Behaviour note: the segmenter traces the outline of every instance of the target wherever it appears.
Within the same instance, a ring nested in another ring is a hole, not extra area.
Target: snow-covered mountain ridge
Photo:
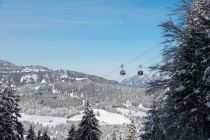
[[[149,83],[153,81],[158,79],[158,76],[157,76],[153,74],[145,74],[142,76],[135,76],[128,78],[124,79],[121,83],[123,85],[134,87],[144,88],[148,86],[148,82]]]
[[[22,86],[28,84],[46,83],[46,82],[50,83],[61,82],[68,82],[84,80],[88,80],[93,81],[98,83],[113,84],[118,84],[118,82],[110,80],[107,80],[101,77],[96,76],[78,72],[67,70],[52,70],[42,66],[18,66],[7,61],[1,60],[0,61],[0,82],[2,83],[6,83],[6,81],[11,80],[13,81],[16,86]]]

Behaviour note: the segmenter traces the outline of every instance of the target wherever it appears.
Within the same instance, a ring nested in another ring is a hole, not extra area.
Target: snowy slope
[[[104,110],[98,109],[94,109],[94,113],[96,114],[100,114],[98,115],[96,115],[96,117],[99,121],[101,125],[112,124],[125,124],[123,123],[127,124],[130,123],[130,120],[127,118],[121,115],[116,113],[112,113]],[[82,117],[82,113],[81,115],[77,115],[69,119],[69,120],[74,121],[80,121]]]
[[[21,114],[21,118],[18,119],[22,122],[24,121],[31,122],[32,122],[36,124],[42,124],[44,126],[54,126],[62,124],[65,124],[67,121],[68,120],[64,117],[59,117],[43,116],[33,115],[29,115],[22,113]]]
[[[18,119],[21,121],[25,121],[32,122],[36,124],[38,123],[43,125],[44,126],[54,126],[67,123],[67,121],[79,121],[81,120],[83,115],[81,111],[81,114],[68,119],[64,117],[57,117],[43,116],[33,115],[29,115],[22,113],[21,114],[22,117]],[[101,109],[94,109],[94,113],[100,115],[96,115],[98,120],[99,120],[100,125],[108,125],[117,124],[126,124],[130,123],[130,120],[122,115],[116,113],[112,113]]]

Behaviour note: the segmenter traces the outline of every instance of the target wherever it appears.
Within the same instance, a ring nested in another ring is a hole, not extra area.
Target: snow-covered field
[[[21,114],[21,118],[18,119],[23,122],[23,121],[32,122],[36,124],[42,124],[44,126],[54,126],[66,123],[67,119],[68,118],[63,117],[59,117],[43,116],[33,115],[29,115],[22,113]]]
[[[96,114],[96,117],[99,121],[101,125],[114,124],[126,124],[130,123],[130,120],[122,115],[116,113],[112,113],[104,110],[98,109],[94,109],[94,113]],[[80,121],[82,117],[82,113],[81,115],[77,115],[69,119],[69,120],[74,121]]]
[[[18,119],[21,121],[25,121],[32,122],[36,124],[42,124],[44,126],[54,126],[67,123],[67,121],[80,121],[83,115],[81,111],[81,114],[68,119],[64,117],[59,117],[43,116],[33,115],[29,115],[22,113],[21,114],[22,117]],[[120,124],[126,124],[130,123],[130,120],[122,115],[116,113],[112,113],[105,110],[99,109],[94,109],[94,113],[95,113],[97,118],[99,121],[100,125]]]
[[[123,108],[116,108],[118,112],[119,112],[123,115],[126,116],[130,116],[141,117],[141,118],[146,116],[147,115],[146,112],[138,111],[131,110]]]

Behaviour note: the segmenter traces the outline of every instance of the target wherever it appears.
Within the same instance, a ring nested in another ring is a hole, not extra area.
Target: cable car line
[[[121,69],[120,74],[121,76],[125,76],[126,75],[126,71],[124,69],[124,65],[125,64],[121,65]]]
[[[156,45],[154,48],[154,46],[149,48],[149,49],[143,52],[132,59],[130,60],[126,63],[123,65],[128,65],[132,63],[133,62],[134,62],[143,56],[144,56],[149,53],[150,53],[160,47],[163,47],[159,45]]]
[[[154,48],[154,46],[149,48],[149,49],[143,52],[132,59],[128,61],[124,64],[123,63],[123,68],[126,64],[126,66],[137,60],[142,57],[149,53],[150,53],[158,48],[162,47],[160,46],[162,45],[156,45]],[[120,69],[123,70],[121,66],[119,67],[120,66],[117,67],[108,73],[103,76],[105,78],[106,78],[116,72],[120,70]]]
[[[124,77],[126,75],[127,77],[133,73],[133,72],[137,71],[137,75],[139,76],[143,76],[144,74],[144,73],[143,69],[147,68],[151,68],[148,66],[143,66],[150,62],[154,60],[156,59],[154,58],[156,58],[161,54],[157,54],[159,55],[156,55],[143,63],[144,64],[140,65],[137,67],[133,69],[128,72],[127,73],[124,68],[123,71],[124,69],[125,73],[125,75],[121,76],[123,75],[120,74],[120,77],[116,79],[118,80],[116,81],[118,81]]]
[[[143,66],[150,62],[154,61],[156,57],[157,58],[159,55],[160,54],[156,55],[143,63],[143,64],[136,68],[128,72],[127,75],[129,75],[138,69],[139,69],[138,73],[137,71],[137,75],[141,76],[144,74],[142,73],[143,71],[143,69],[148,68],[150,67],[148,66]],[[141,74],[138,74],[139,71],[139,73]],[[140,73],[139,70],[140,72],[141,70],[141,72]]]
[[[105,78],[111,75],[115,72],[120,71],[118,70],[122,67],[118,67],[116,68],[105,75],[103,77]]]
[[[150,68],[150,66],[143,66],[150,62],[154,61],[156,57],[157,58],[159,55],[160,54],[156,55],[143,63],[143,64],[139,66],[139,67],[134,69],[134,70],[128,72],[127,75],[129,75],[135,71],[140,68],[140,69],[137,73],[138,76],[142,76],[144,74],[143,69],[144,68],[145,69],[146,68]],[[141,74],[138,74],[139,73]]]

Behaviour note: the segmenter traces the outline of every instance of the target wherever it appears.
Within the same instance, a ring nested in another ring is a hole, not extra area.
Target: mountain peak
[[[145,74],[142,76],[138,76],[136,75],[129,78],[124,79],[121,83],[123,85],[134,87],[137,87],[144,88],[148,86],[148,82],[149,83],[159,78],[157,77],[159,76],[152,74]]]

